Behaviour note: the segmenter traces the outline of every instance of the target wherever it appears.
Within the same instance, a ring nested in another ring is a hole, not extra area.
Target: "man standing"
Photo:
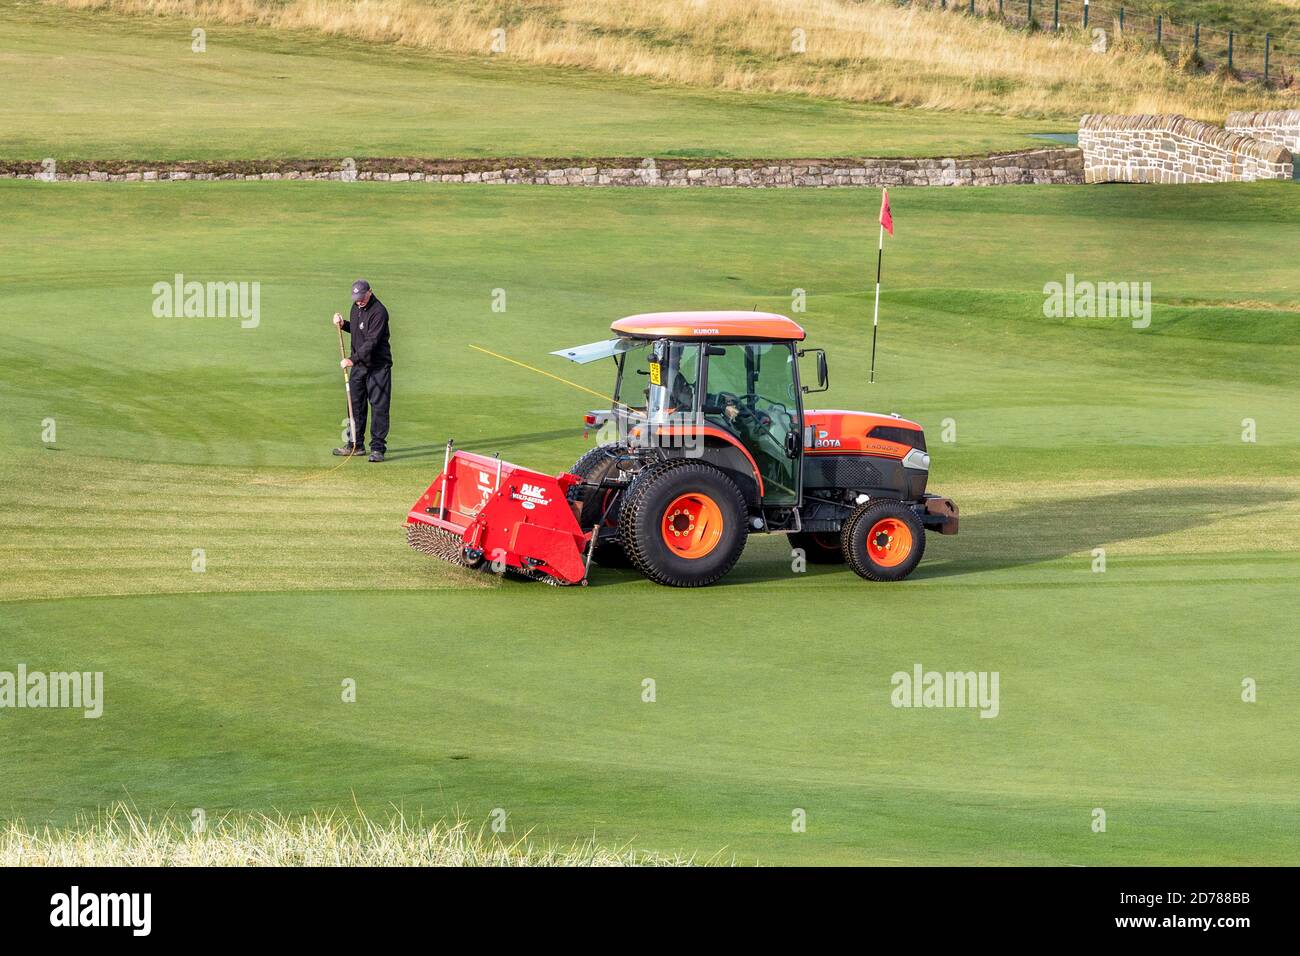
[[[345,321],[338,312],[333,317],[334,325],[351,334],[351,356],[341,361],[342,368],[350,368],[352,407],[356,428],[353,443],[332,450],[334,455],[341,456],[365,454],[365,434],[368,404],[372,414],[370,462],[383,462],[386,449],[386,437],[388,432],[392,358],[389,343],[389,318],[387,310],[374,294],[367,280],[359,279],[352,286],[352,305],[349,319]]]

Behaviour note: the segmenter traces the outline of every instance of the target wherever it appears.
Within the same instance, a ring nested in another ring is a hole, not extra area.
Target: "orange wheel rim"
[[[702,558],[714,549],[721,538],[724,528],[724,521],[721,509],[713,499],[703,493],[682,494],[674,499],[665,510],[661,524],[661,532],[665,543],[673,554],[690,559]]]
[[[876,522],[868,531],[866,544],[868,556],[877,565],[883,567],[892,567],[902,563],[910,555],[913,545],[913,536],[911,530],[905,522],[894,518],[885,518]]]

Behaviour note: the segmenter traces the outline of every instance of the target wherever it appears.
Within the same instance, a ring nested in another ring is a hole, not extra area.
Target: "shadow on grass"
[[[1123,492],[1031,503],[1024,506],[962,516],[960,534],[952,540],[961,556],[931,563],[925,558],[912,576],[917,579],[931,579],[1035,565],[1127,541],[1207,526],[1223,518],[1239,518],[1264,512],[1296,499],[1296,495],[1266,487],[1247,493],[1239,486],[1208,485],[1165,487],[1154,485],[1146,491]]]

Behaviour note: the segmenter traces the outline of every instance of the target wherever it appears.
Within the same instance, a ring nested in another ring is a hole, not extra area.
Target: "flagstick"
[[[875,289],[875,303],[873,319],[873,332],[870,377],[870,383],[874,383],[874,378],[879,307],[881,275],[881,269],[883,254],[883,245],[884,225],[881,221],[878,252],[877,275]]]

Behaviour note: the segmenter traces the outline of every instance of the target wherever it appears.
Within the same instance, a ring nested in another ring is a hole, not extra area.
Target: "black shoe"
[[[385,459],[384,451],[375,450],[369,455],[368,461],[372,463],[382,463]]]
[[[332,450],[332,455],[345,457],[365,454],[365,450],[364,446],[345,445]]]

